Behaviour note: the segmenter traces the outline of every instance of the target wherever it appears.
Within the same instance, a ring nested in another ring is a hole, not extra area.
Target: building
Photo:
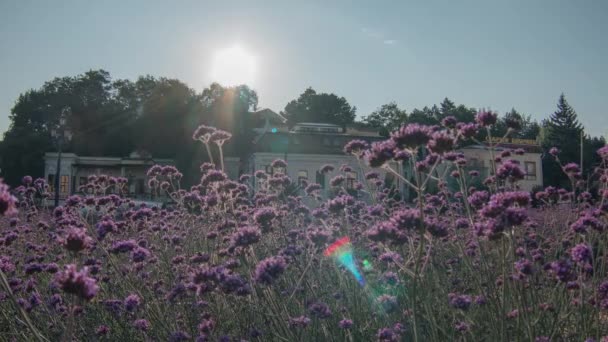
[[[230,177],[238,177],[239,173],[253,173],[258,170],[264,170],[272,174],[270,164],[277,159],[283,159],[288,163],[287,174],[295,182],[301,185],[303,181],[320,184],[322,188],[322,194],[327,195],[330,178],[340,173],[339,168],[343,165],[348,165],[353,171],[347,174],[346,188],[353,188],[357,182],[365,182],[365,174],[372,169],[353,156],[344,154],[343,148],[348,142],[354,139],[364,140],[370,143],[384,139],[374,130],[358,125],[341,126],[323,123],[299,123],[290,128],[287,124],[287,119],[267,108],[253,113],[255,125],[253,129],[255,134],[249,155],[245,160],[238,158],[226,158],[226,170]],[[385,182],[391,182],[401,191],[403,186],[400,181],[382,169],[373,169],[384,178]],[[326,164],[332,164],[336,168],[334,172],[327,174],[320,173],[319,169]],[[395,162],[394,168],[402,173],[400,165]]]
[[[522,149],[526,152],[522,155],[517,155],[513,153],[507,158],[519,161],[521,167],[526,174],[524,180],[519,182],[521,190],[531,191],[536,187],[543,187],[542,160],[542,149],[536,140],[522,139],[514,139],[508,138],[504,140],[498,139],[495,140],[495,156],[499,156],[502,151],[507,150],[513,151],[517,149]],[[468,162],[468,168],[480,171],[482,177],[493,174],[492,166],[492,155],[487,145],[472,145],[459,149],[465,156]]]
[[[147,185],[146,176],[146,172],[151,166],[156,164],[167,165],[174,165],[173,161],[169,159],[156,159],[133,152],[128,158],[113,157],[79,156],[73,153],[62,153],[61,158],[61,169],[59,173],[59,190],[60,199],[64,199],[70,195],[78,192],[79,187],[86,184],[88,176],[102,174],[114,177],[125,177],[128,181],[127,196],[139,200],[152,200],[154,196],[151,193]],[[50,186],[54,193],[55,177],[57,170],[57,153],[53,152],[45,153],[45,178]]]

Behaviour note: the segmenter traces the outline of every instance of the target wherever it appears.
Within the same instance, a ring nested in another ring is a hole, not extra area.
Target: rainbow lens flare
[[[328,257],[333,257],[339,264],[343,265],[346,269],[352,273],[361,286],[365,286],[365,280],[359,271],[354,258],[352,248],[349,237],[343,237],[338,240],[327,248],[324,252],[324,255]]]

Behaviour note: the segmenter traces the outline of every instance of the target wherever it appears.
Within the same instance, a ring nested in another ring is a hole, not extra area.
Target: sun
[[[237,45],[217,51],[213,59],[211,72],[212,80],[226,86],[233,86],[245,84],[251,86],[255,80],[256,66],[256,58],[246,50]]]

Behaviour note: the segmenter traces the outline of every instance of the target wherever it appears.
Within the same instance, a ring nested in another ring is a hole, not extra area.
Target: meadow
[[[533,194],[519,190],[518,183],[526,176],[520,165],[509,157],[523,150],[496,152],[493,176],[480,180],[478,189],[470,184],[480,173],[467,167],[467,161],[457,149],[480,132],[486,132],[487,141],[493,141],[489,129],[496,121],[495,113],[479,112],[476,123],[461,124],[447,117],[439,127],[410,124],[392,132],[389,139],[371,144],[355,140],[344,146],[344,152],[373,167],[393,172],[389,162],[402,162],[414,170],[414,181],[402,178],[415,195],[412,201],[403,201],[373,172],[368,172],[355,193],[345,188],[345,176],[331,178],[331,198],[322,199],[320,185],[311,183],[299,192],[293,191],[293,182],[285,173],[287,162],[275,160],[272,174],[260,171],[231,180],[223,170],[223,159],[201,165],[201,183],[184,190],[180,185],[182,174],[172,166],[153,166],[148,172],[148,186],[172,199],[167,207],[139,205],[122,195],[127,180],[100,175],[89,177],[87,185],[57,208],[51,208],[49,185],[42,179],[23,178],[23,185],[15,189],[0,186],[0,213],[4,214],[0,231],[0,341],[484,341],[608,341],[607,217],[608,211],[608,146],[597,151],[604,162],[594,170],[593,183],[582,179],[578,164],[560,165],[571,181],[569,189],[548,187]],[[192,136],[212,157],[231,137],[230,133],[202,125]],[[339,251],[352,254],[354,264],[324,250],[344,236],[350,240]],[[322,171],[337,170],[346,174],[349,168],[327,164]],[[459,185],[456,191],[447,186],[448,179]],[[558,164],[560,151],[550,150]],[[367,202],[358,198],[364,192]]]

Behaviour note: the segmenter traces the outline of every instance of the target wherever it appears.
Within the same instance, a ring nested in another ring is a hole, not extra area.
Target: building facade
[[[146,178],[146,172],[151,166],[156,164],[165,165],[174,165],[173,161],[169,159],[154,159],[133,152],[128,158],[112,157],[81,156],[71,153],[62,153],[61,158],[61,169],[59,172],[59,191],[60,199],[64,199],[70,195],[78,192],[79,187],[85,185],[90,175],[105,175],[113,177],[123,177],[128,180],[126,196],[140,200],[153,200],[154,197],[147,185]],[[45,153],[45,177],[51,189],[54,193],[55,179],[57,172],[57,153],[53,152]]]
[[[515,139],[506,139],[505,142],[497,142],[494,149],[494,157],[499,156],[501,152],[506,150],[513,151],[517,149],[522,149],[525,153],[521,155],[512,154],[507,158],[519,161],[521,169],[525,172],[525,177],[519,184],[521,190],[532,191],[534,188],[543,186],[542,160],[542,149],[535,140]],[[484,176],[493,175],[492,164],[493,156],[487,145],[473,145],[460,149],[467,159],[469,168],[478,170]]]
[[[256,170],[263,170],[272,173],[270,165],[275,159],[284,159],[288,165],[286,172],[293,182],[303,188],[302,184],[306,182],[320,184],[322,188],[321,195],[329,195],[329,181],[338,174],[343,173],[338,169],[344,165],[349,166],[352,171],[345,174],[346,178],[345,188],[355,189],[357,183],[365,183],[365,174],[373,170],[355,157],[344,153],[342,148],[350,141],[356,139],[363,140],[370,143],[384,139],[376,131],[355,125],[343,127],[337,125],[321,123],[299,123],[289,128],[285,119],[280,115],[268,109],[264,109],[252,114],[257,116],[254,121],[258,126],[253,128],[255,134],[251,151],[245,159],[239,158],[226,158],[226,170],[230,177],[237,177],[241,173],[253,174]],[[374,169],[386,183],[391,183],[397,190],[403,190],[403,185],[401,181],[382,169]],[[325,174],[318,172],[325,164],[331,164],[336,167],[333,172]],[[402,170],[400,164],[394,163],[393,168],[402,175]]]

